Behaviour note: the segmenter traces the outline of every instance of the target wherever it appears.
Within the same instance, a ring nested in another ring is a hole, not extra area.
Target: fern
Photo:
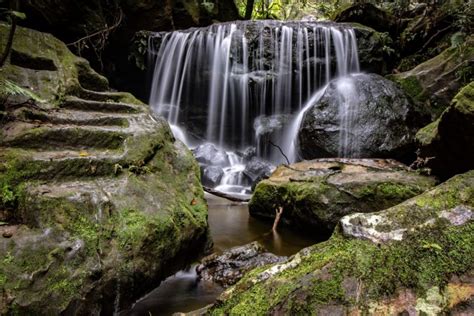
[[[15,83],[7,79],[0,77],[0,98],[3,99],[7,98],[10,96],[23,96],[33,100],[40,103],[46,102],[37,95],[30,90],[25,88],[21,87]]]

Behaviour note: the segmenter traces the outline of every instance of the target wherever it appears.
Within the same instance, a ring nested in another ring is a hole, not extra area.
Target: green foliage
[[[21,96],[26,97],[40,103],[46,102],[30,90],[22,87],[11,81],[0,76],[0,100],[4,100],[11,96]]]
[[[325,0],[326,1],[303,0],[255,0],[252,16],[253,19],[269,19],[290,20],[299,19],[308,15],[313,16],[318,19],[328,19],[335,12],[337,5],[336,6],[337,1]],[[241,16],[244,16],[246,8],[247,0],[237,0],[235,1]]]

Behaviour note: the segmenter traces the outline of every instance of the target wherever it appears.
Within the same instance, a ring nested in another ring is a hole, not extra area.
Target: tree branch
[[[270,145],[271,145],[277,148],[284,157],[286,160],[288,165],[290,165],[290,162],[288,158],[283,151],[280,146],[279,146],[275,144],[270,140],[269,141]]]

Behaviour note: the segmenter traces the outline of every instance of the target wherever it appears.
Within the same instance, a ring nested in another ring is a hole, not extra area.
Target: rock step
[[[105,102],[110,102],[127,103],[127,99],[133,104],[137,104],[139,101],[134,98],[130,93],[126,92],[114,92],[110,91],[104,92],[95,91],[86,89],[81,87],[82,88],[75,92],[75,95],[80,98],[87,100]]]
[[[117,149],[123,144],[125,139],[132,134],[124,132],[124,129],[113,127],[105,127],[87,126],[87,127],[63,125],[43,125],[38,127],[38,125],[24,123],[22,124],[16,124],[11,129],[7,129],[4,140],[0,142],[0,146],[51,150],[56,148],[67,149],[82,149],[86,148],[111,149]]]
[[[61,108],[71,109],[85,111],[105,112],[122,113],[137,113],[143,110],[137,105],[115,102],[96,101],[88,100],[83,99],[71,96],[68,96],[60,105]]]
[[[20,117],[25,120],[30,121],[37,121],[46,123],[66,125],[66,124],[82,126],[90,125],[91,126],[116,126],[127,127],[129,126],[129,122],[127,118],[128,115],[112,114],[107,114],[99,112],[85,112],[73,110],[67,110],[63,109],[59,111],[44,111],[25,108],[21,108],[15,115]]]

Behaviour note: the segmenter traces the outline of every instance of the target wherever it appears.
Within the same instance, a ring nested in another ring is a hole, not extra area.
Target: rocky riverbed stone
[[[330,234],[340,219],[346,215],[359,212],[374,212],[398,204],[431,188],[435,183],[433,178],[421,175],[409,169],[404,165],[392,160],[373,159],[339,159],[335,158],[306,161],[287,166],[283,165],[279,166],[269,178],[258,183],[249,205],[250,215],[273,219],[275,215],[275,209],[280,206],[284,208],[281,222],[296,228],[304,228],[313,231],[317,234]]]
[[[202,259],[200,264],[196,269],[200,279],[215,282],[224,287],[230,286],[238,282],[243,277],[245,273],[255,268],[284,261],[288,257],[278,256],[266,251],[266,249],[257,242],[252,242],[252,243],[242,246],[235,247],[225,251],[223,254],[213,254]]]
[[[381,315],[404,314],[413,315],[424,314],[433,315],[442,314],[469,315],[473,313],[474,279],[474,219],[471,214],[474,207],[474,170],[452,178],[438,186],[400,204],[376,213],[350,215],[342,219],[342,225],[337,228],[329,240],[304,249],[284,262],[255,269],[245,275],[241,281],[223,293],[216,304],[207,311],[211,315],[234,314],[238,315],[295,314],[319,314],[338,315],[367,313]],[[398,238],[375,239],[373,234],[364,234],[373,231],[392,234]],[[384,223],[375,224],[376,217],[385,219]],[[345,222],[359,229],[349,231]],[[363,235],[354,233],[365,231]]]

